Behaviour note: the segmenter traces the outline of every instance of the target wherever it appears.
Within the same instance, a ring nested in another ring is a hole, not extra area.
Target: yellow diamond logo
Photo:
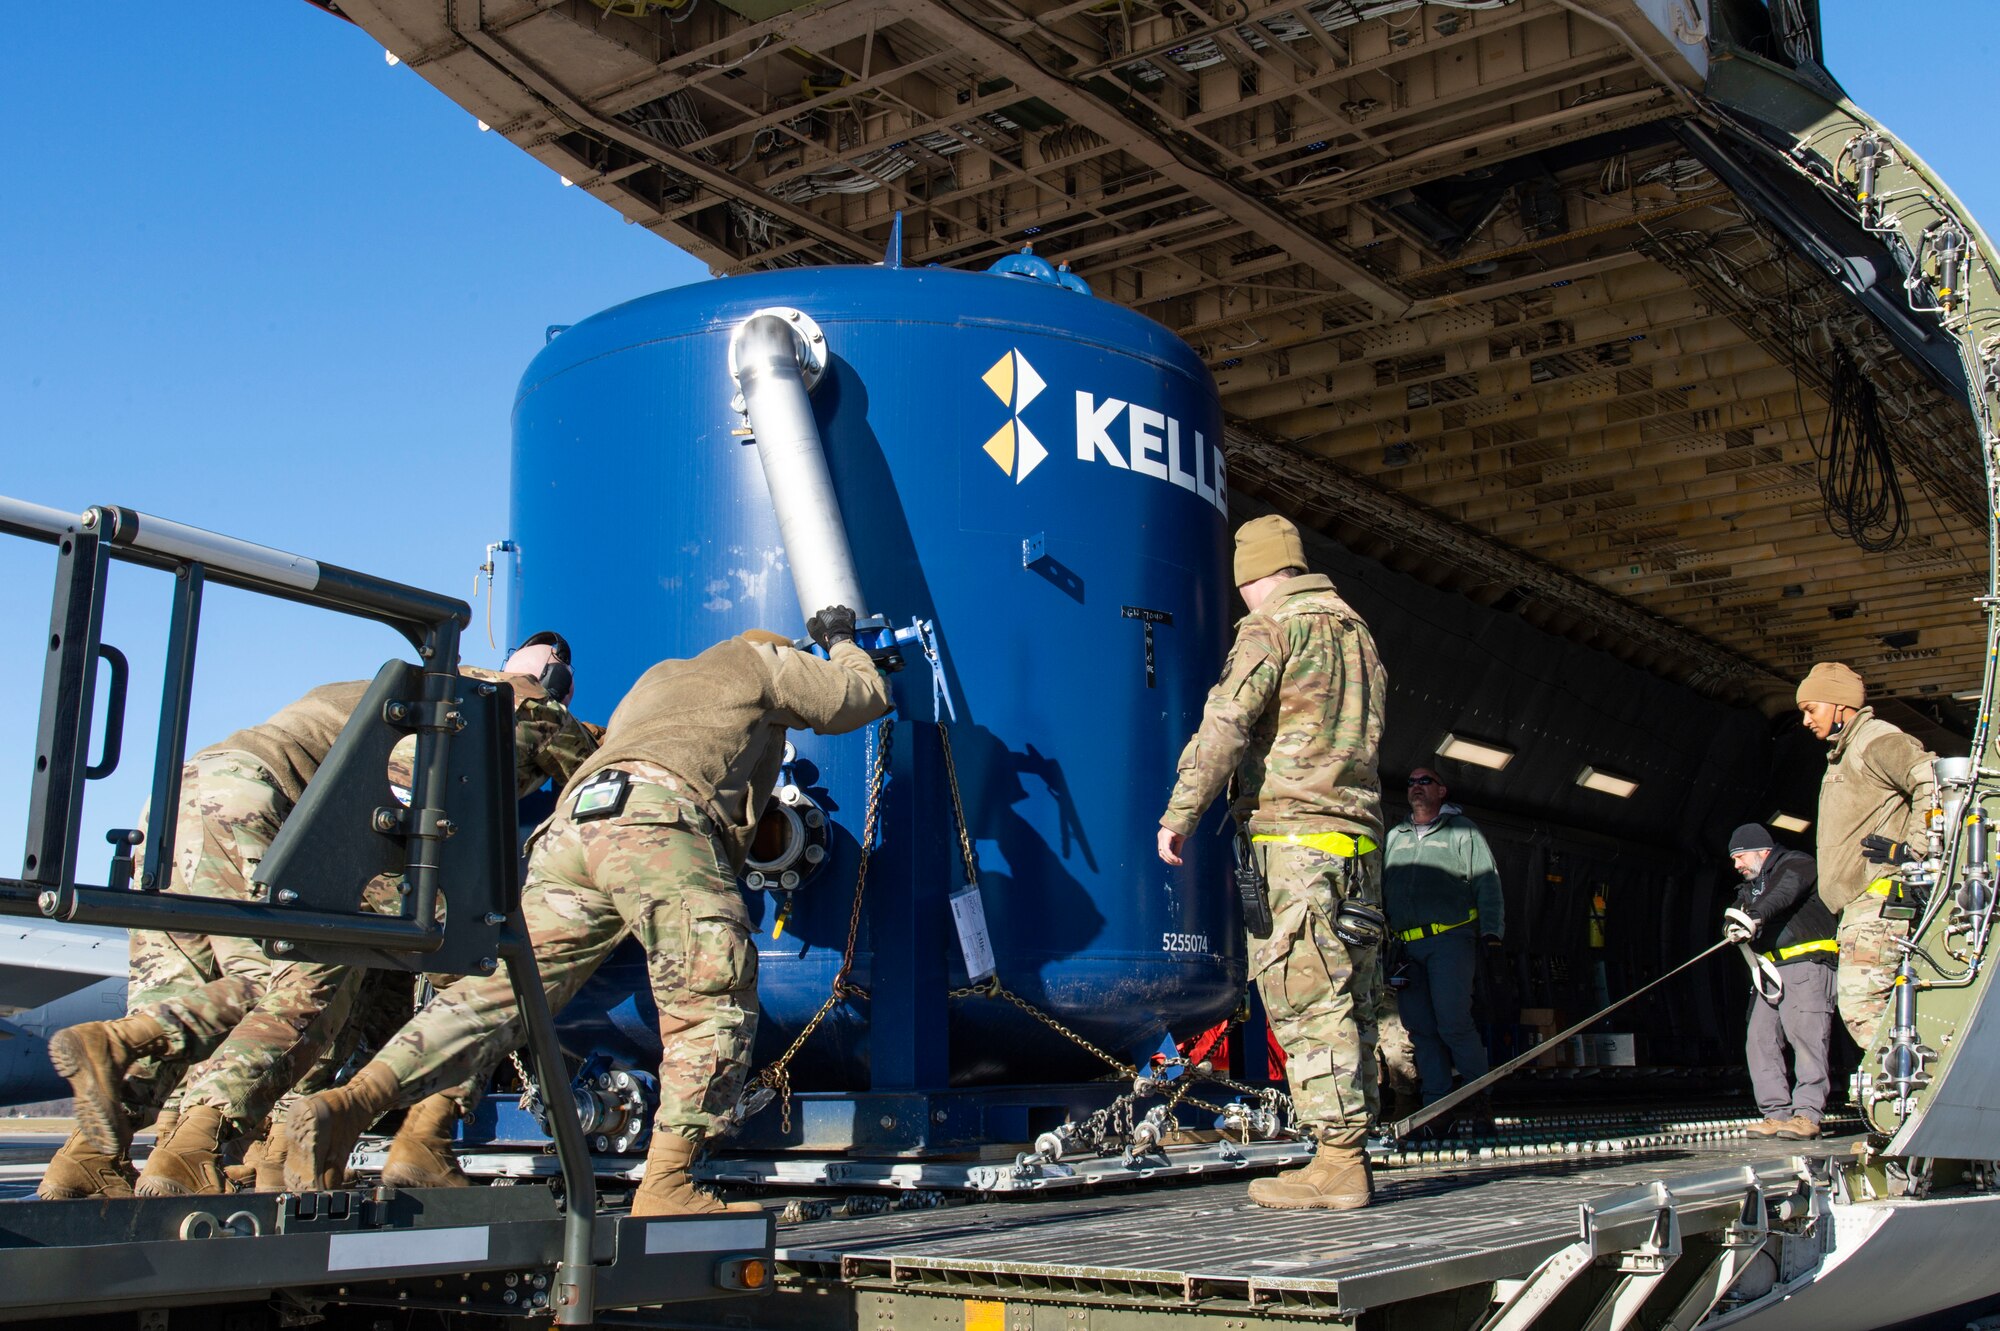
[[[1010,419],[984,446],[984,450],[1004,472],[1012,473],[1016,450],[1016,422]]]
[[[1046,382],[1018,350],[1009,350],[981,376],[983,384],[1014,414],[984,445],[983,450],[1003,471],[1012,475],[1017,483],[1024,480],[1047,455],[1047,450],[1018,416],[1046,387]]]

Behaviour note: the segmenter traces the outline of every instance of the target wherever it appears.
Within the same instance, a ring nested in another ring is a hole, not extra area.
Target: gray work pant
[[[1816,962],[1802,962],[1780,967],[1784,993],[1777,1004],[1753,995],[1746,1044],[1746,1059],[1759,1108],[1769,1120],[1803,1117],[1817,1124],[1822,1118],[1829,1091],[1829,1042],[1836,1005],[1836,969]],[[1788,1045],[1792,1052],[1792,1075],[1788,1083],[1785,1051]]]
[[[1472,1015],[1478,944],[1472,925],[1405,944],[1408,983],[1397,996],[1401,1017],[1413,1045],[1424,1104],[1430,1104],[1452,1092],[1454,1068],[1468,1082],[1488,1072],[1488,1056]]]

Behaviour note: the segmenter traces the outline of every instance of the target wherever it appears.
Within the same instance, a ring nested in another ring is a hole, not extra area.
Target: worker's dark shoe
[[[1778,1124],[1774,1136],[1786,1140],[1813,1140],[1821,1135],[1820,1124],[1800,1114]]]
[[[253,1186],[257,1192],[281,1192],[286,1190],[285,1173],[285,1161],[289,1151],[289,1136],[284,1123],[273,1123],[264,1141],[245,1152],[245,1164],[253,1165]]]
[[[1781,1130],[1791,1120],[1766,1118],[1746,1129],[1746,1135],[1752,1138],[1769,1138],[1778,1136]]]
[[[1347,1210],[1367,1207],[1372,1199],[1372,1184],[1364,1146],[1335,1146],[1322,1143],[1312,1164],[1292,1178],[1281,1177],[1255,1180],[1249,1186],[1249,1198],[1259,1206],[1278,1209],[1318,1209]]]
[[[44,1200],[67,1200],[91,1198],[120,1198],[133,1196],[134,1171],[128,1161],[100,1153],[86,1141],[79,1130],[74,1132],[52,1158],[37,1190],[37,1196]]]
[[[145,1055],[167,1053],[167,1031],[156,1020],[140,1014],[111,1021],[86,1023],[61,1030],[49,1041],[49,1057],[57,1072],[71,1083],[77,1127],[89,1144],[101,1154],[114,1158],[127,1153],[132,1129],[121,1098],[125,1071]]]
[[[293,1192],[322,1191],[343,1186],[346,1162],[361,1135],[381,1116],[396,1106],[400,1089],[393,1074],[378,1064],[370,1063],[345,1085],[310,1096],[293,1108],[284,1125],[289,1141],[284,1163],[285,1187]]]
[[[470,1187],[470,1180],[458,1167],[453,1151],[453,1131],[460,1116],[460,1105],[446,1094],[436,1094],[412,1107],[391,1142],[382,1173],[383,1184],[398,1187]]]
[[[170,1137],[158,1143],[147,1159],[134,1191],[140,1196],[179,1196],[220,1194],[228,1190],[222,1170],[221,1147],[227,1130],[221,1110],[206,1105],[183,1108]]]
[[[760,1212],[763,1208],[755,1202],[726,1203],[695,1187],[688,1168],[700,1143],[694,1139],[656,1129],[653,1135],[642,1182],[634,1197],[630,1214],[634,1217]]]

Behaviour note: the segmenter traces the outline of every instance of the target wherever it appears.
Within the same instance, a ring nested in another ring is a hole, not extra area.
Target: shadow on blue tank
[[[1010,752],[982,728],[960,725],[953,729],[967,806],[988,815],[974,821],[978,841],[993,843],[980,875],[995,949],[1010,958],[1009,988],[1040,1008],[1069,1013],[1065,1023],[1112,1052],[1149,1053],[1189,1009],[1226,1013],[1236,1005],[1239,976],[1202,967],[1157,967],[1157,955],[1093,951],[1106,920],[1079,881],[1064,868],[1064,856],[1075,853],[1092,870],[1097,862],[1058,765],[1034,750]],[[1021,1081],[1013,1051],[1024,1044],[1038,1048],[1038,1081],[1090,1080],[1108,1071],[1103,1063],[1030,1017],[981,995],[951,1000],[952,1086]],[[576,1058],[604,1052],[649,1067],[661,1058],[657,1011],[647,985],[644,950],[628,939],[565,1010],[562,1023],[565,1047]],[[796,908],[781,939],[769,937],[776,906],[769,892],[749,896],[765,973],[779,956],[796,971],[786,981],[824,995],[839,968],[851,898],[851,880],[804,889],[813,899]],[[837,1007],[792,1064],[799,1084],[821,1089],[865,1090],[869,1051],[867,1002],[855,1001]],[[1030,784],[1058,807],[1058,845],[1054,847],[1014,809],[1030,796]],[[766,1020],[760,1029],[755,1060],[762,1067],[782,1053],[798,1028]],[[872,986],[875,958],[863,931],[852,979],[865,991]],[[852,864],[858,848],[842,826],[836,859]],[[953,952],[948,983],[955,989],[968,985],[961,958]],[[1020,889],[1023,881],[1039,885],[1032,896]],[[817,800],[829,798],[823,788],[807,789]]]
[[[526,373],[515,407],[514,532],[523,550],[519,622],[560,627],[585,661],[577,711],[602,717],[644,669],[752,627],[803,631],[785,550],[726,362],[730,332],[760,309],[797,307],[825,332],[826,370],[811,400],[868,607],[897,623],[934,619],[958,719],[948,728],[1000,980],[1014,993],[1113,1053],[1130,1057],[1212,1026],[1236,1006],[1245,972],[1224,840],[1212,813],[1178,870],[1157,861],[1153,836],[1179,751],[1217,674],[1235,607],[1227,577],[1220,410],[1205,366],[1167,330],[1128,310],[1034,276],[880,267],[762,273],[658,293],[595,316],[556,335]],[[1094,1080],[1104,1063],[1015,1007],[986,995],[948,996],[967,983],[948,898],[965,881],[929,667],[918,657],[892,682],[898,713],[849,981],[861,992],[838,1003],[791,1064],[800,1091],[897,1093]],[[801,883],[779,934],[777,892],[746,889],[760,955],[758,1065],[778,1057],[818,1011],[842,965],[867,810],[874,729],[835,738],[797,732],[792,780],[826,817],[825,857]],[[565,1042],[578,1054],[620,1049],[638,1066],[659,1058],[656,1020],[637,948],[619,950],[562,1015]]]

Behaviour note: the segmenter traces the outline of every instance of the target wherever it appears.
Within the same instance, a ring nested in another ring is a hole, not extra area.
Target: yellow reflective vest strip
[[[1833,939],[1819,939],[1783,947],[1774,951],[1761,954],[1765,959],[1775,962],[1789,960],[1798,956],[1816,952],[1837,953],[1838,949],[1837,941]]]
[[[1252,837],[1253,842],[1294,844],[1300,845],[1342,858],[1357,858],[1373,851],[1377,844],[1367,836],[1354,836],[1339,832],[1303,834],[1257,834]]]
[[[1402,941],[1407,942],[1416,941],[1427,936],[1437,936],[1478,920],[1479,914],[1475,907],[1464,920],[1446,924],[1431,923],[1400,931],[1397,937]]]

